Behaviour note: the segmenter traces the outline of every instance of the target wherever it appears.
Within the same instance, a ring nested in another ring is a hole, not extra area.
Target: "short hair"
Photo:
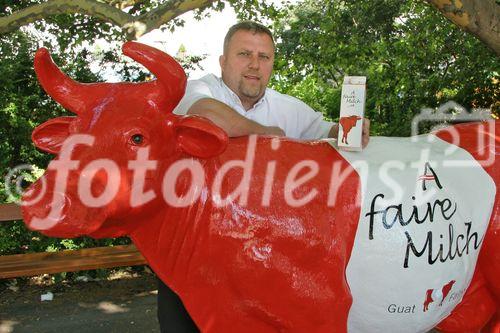
[[[230,27],[224,39],[223,49],[223,53],[226,54],[228,47],[230,41],[233,35],[238,31],[243,30],[252,32],[254,34],[264,34],[268,35],[271,39],[274,47],[275,45],[273,35],[269,28],[259,23],[252,21],[242,21]]]

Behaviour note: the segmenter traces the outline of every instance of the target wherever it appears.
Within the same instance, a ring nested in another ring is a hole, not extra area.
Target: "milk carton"
[[[362,150],[362,132],[366,91],[366,77],[362,76],[345,76],[342,88],[338,138],[338,145],[340,149],[352,151],[358,151]]]

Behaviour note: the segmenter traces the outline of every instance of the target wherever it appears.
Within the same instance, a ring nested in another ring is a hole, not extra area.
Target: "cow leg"
[[[497,305],[486,285],[486,281],[483,276],[480,270],[477,268],[470,285],[465,294],[461,302],[452,312],[448,317],[438,324],[437,328],[440,332],[447,333],[473,333],[480,332],[483,327],[488,323],[496,311]]]

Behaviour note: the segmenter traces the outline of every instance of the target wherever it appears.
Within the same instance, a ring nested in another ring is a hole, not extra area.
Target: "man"
[[[285,136],[300,139],[314,139],[338,136],[338,124],[323,120],[323,116],[301,101],[293,97],[281,94],[267,87],[273,68],[275,46],[272,34],[268,28],[255,22],[245,21],[232,26],[228,31],[224,40],[223,54],[219,59],[222,77],[218,78],[214,75],[210,74],[198,80],[188,81],[186,94],[173,112],[181,115],[186,114],[203,116],[209,119],[227,132],[230,137],[258,134]],[[161,332],[197,332],[196,326],[191,319],[176,294],[160,281],[158,293],[158,315]],[[369,120],[363,119],[363,147],[369,142]]]
[[[338,136],[338,124],[324,121],[321,113],[315,111],[304,103],[293,97],[281,94],[267,87],[273,69],[274,55],[274,44],[272,33],[264,26],[254,22],[244,21],[231,27],[225,37],[223,54],[219,59],[221,70],[222,78],[218,78],[212,74],[207,75],[199,80],[189,81],[186,94],[173,113],[180,114],[195,114],[206,117],[225,130],[230,137],[254,134],[283,135],[299,139],[313,139]],[[365,119],[363,127],[363,146],[367,145],[369,138],[369,121]]]

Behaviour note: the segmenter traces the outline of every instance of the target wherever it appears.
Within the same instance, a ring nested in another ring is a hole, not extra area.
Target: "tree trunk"
[[[80,13],[96,17],[102,20],[121,27],[126,33],[128,39],[136,39],[148,32],[159,27],[180,15],[191,10],[208,6],[216,0],[171,0],[165,1],[150,11],[138,16],[133,16],[121,10],[123,3],[119,1],[115,3],[112,1],[108,4],[94,0],[50,0],[40,4],[34,5],[15,12],[8,16],[0,17],[0,34],[3,34],[14,31],[22,26],[53,15],[60,14]],[[134,3],[138,1],[131,1],[128,4]]]
[[[500,2],[497,0],[426,0],[431,4],[437,8],[441,13],[454,23],[461,28],[477,37],[498,55],[500,55]]]

